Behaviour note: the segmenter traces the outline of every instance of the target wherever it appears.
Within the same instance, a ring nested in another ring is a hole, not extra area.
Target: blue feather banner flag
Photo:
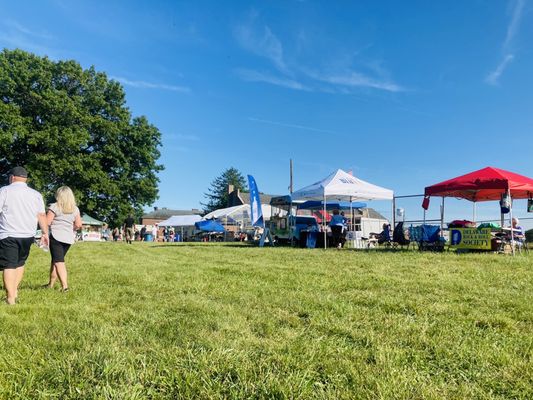
[[[253,176],[249,175],[248,176],[250,194],[251,221],[253,226],[264,228],[264,221],[261,204],[259,192],[256,182]]]

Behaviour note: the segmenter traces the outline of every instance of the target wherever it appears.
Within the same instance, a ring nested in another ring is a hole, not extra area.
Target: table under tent
[[[202,217],[198,215],[181,215],[179,216],[172,216],[166,220],[159,223],[158,226],[161,227],[173,227],[175,232],[174,240],[180,242],[178,241],[183,241],[193,237],[195,232],[195,223],[196,223],[202,220]]]
[[[431,196],[442,197],[441,210],[441,230],[444,225],[444,200],[447,196],[459,199],[465,199],[473,202],[473,218],[475,223],[476,216],[475,208],[477,202],[494,201],[499,201],[502,209],[508,204],[509,224],[511,227],[513,215],[512,204],[512,199],[528,199],[532,202],[533,194],[533,179],[511,172],[492,167],[488,167],[426,187],[424,193],[425,197],[423,203],[424,215],[429,206],[429,201]],[[514,232],[512,228],[510,231],[513,255],[514,253]],[[501,226],[503,229],[505,216],[502,212],[500,216]]]
[[[291,197],[293,201],[317,200],[322,201],[323,207],[323,216],[327,214],[327,209],[328,200],[346,201],[350,203],[350,215],[353,215],[353,203],[357,201],[388,200],[393,200],[393,191],[364,181],[340,169],[339,169],[322,180],[292,193]],[[324,239],[324,249],[327,245],[326,217],[322,219]]]

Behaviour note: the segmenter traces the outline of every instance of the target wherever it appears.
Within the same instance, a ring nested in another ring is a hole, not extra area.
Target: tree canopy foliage
[[[143,116],[133,118],[126,104],[124,90],[118,82],[108,79],[105,73],[97,72],[93,66],[85,70],[75,61],[55,61],[19,50],[4,50],[0,54],[0,173],[4,175],[15,165],[21,165],[28,169],[32,186],[43,193],[47,201],[53,201],[53,195],[58,186],[67,185],[73,188],[81,210],[113,224],[119,223],[128,212],[141,213],[144,205],[152,204],[157,197],[158,172],[164,168],[156,162],[160,158],[161,133]]]
[[[207,203],[202,203],[205,212],[207,213],[217,209],[224,208],[228,206],[229,195],[228,190],[229,185],[233,185],[234,189],[238,189],[244,191],[246,187],[246,181],[243,175],[235,167],[231,167],[223,171],[221,175],[214,179],[207,193],[204,194],[207,199]]]

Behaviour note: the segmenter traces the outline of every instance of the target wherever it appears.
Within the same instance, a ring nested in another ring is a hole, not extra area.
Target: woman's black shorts
[[[65,260],[65,256],[67,253],[71,245],[58,241],[52,236],[50,236],[50,244],[49,246],[52,259],[52,262],[64,262]]]

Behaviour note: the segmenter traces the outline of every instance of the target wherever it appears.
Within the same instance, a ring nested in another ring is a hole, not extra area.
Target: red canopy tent
[[[502,194],[510,192],[511,198],[524,199],[532,197],[533,193],[533,179],[511,172],[492,167],[487,167],[480,170],[445,181],[425,188],[425,195],[429,196],[450,197],[461,198],[476,202],[483,201],[492,201],[501,199]]]
[[[441,216],[441,226],[443,225],[444,213],[444,197],[452,197],[466,199],[474,202],[474,221],[475,219],[475,202],[500,200],[504,194],[508,195],[510,199],[528,199],[533,197],[533,179],[515,173],[492,167],[487,167],[480,170],[429,186],[425,188],[425,197],[423,205],[424,209],[427,209],[429,205],[429,196],[435,196],[442,197]],[[512,219],[512,206],[510,212],[510,219]],[[503,227],[503,214],[501,214],[502,225]],[[511,237],[513,237],[513,232],[511,229]]]

